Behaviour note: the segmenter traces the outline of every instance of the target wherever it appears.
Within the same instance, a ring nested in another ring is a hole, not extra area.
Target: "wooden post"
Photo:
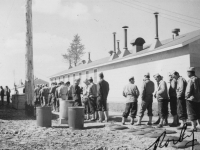
[[[34,97],[34,83],[33,66],[33,54],[32,37],[32,0],[26,0],[26,52],[25,59],[26,63],[25,70],[26,73],[25,78],[25,89],[26,107],[26,114],[30,116],[34,116],[34,107],[33,103]]]

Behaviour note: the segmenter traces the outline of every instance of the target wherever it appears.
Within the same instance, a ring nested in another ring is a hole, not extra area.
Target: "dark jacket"
[[[72,88],[72,96],[74,101],[81,101],[81,95],[82,91],[80,87],[77,85],[73,85]]]
[[[4,89],[1,89],[0,95],[3,96],[4,96]]]
[[[176,79],[172,79],[170,82],[169,93],[169,97],[176,97],[176,93],[177,83]]]
[[[152,101],[153,99],[153,93],[155,89],[154,84],[150,79],[145,79],[142,86],[141,91],[141,99],[144,101]]]
[[[99,97],[104,100],[107,100],[108,95],[109,91],[109,85],[107,81],[103,80],[102,80],[98,82],[97,87],[97,97]]]

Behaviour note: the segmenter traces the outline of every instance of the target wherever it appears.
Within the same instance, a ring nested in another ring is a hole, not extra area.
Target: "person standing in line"
[[[40,89],[38,84],[37,86],[34,90],[34,91],[36,98],[35,105],[39,105],[40,104],[39,95],[39,91]]]
[[[61,82],[59,82],[57,87],[56,88],[55,92],[56,102],[55,107],[56,105],[56,111],[59,112],[60,103],[59,102],[59,98],[60,98],[58,93],[60,92],[58,92],[61,85]]]
[[[50,93],[51,97],[51,103],[53,108],[53,112],[56,111],[56,101],[55,92],[57,87],[57,83],[55,81],[54,83],[53,81],[52,86],[49,93]]]
[[[126,99],[126,105],[125,110],[122,115],[122,125],[125,125],[125,120],[129,115],[130,113],[131,121],[131,125],[135,124],[134,123],[134,118],[135,118],[137,114],[138,100],[137,100],[139,96],[139,91],[137,87],[134,83],[135,83],[134,77],[130,77],[129,80],[129,84],[126,85],[123,90],[123,95]]]
[[[82,81],[86,84],[85,85],[83,88],[83,94],[82,101],[84,105],[86,117],[86,120],[89,120],[90,118],[90,114],[89,99],[89,83],[87,79],[84,81]]]
[[[72,93],[73,99],[75,103],[74,102],[74,106],[82,106],[81,99],[81,95],[82,91],[80,87],[79,88],[80,79],[75,79],[74,82],[74,84],[72,88]]]
[[[103,73],[100,73],[99,76],[100,80],[97,85],[97,109],[99,117],[99,122],[102,122],[102,115],[104,114],[102,114],[104,111],[105,121],[106,122],[108,121],[107,108],[107,99],[109,91],[109,84],[108,82],[104,80],[104,76]]]
[[[200,125],[200,78],[198,78],[195,74],[195,69],[194,67],[190,67],[187,71],[189,79],[187,83],[187,89],[186,87],[185,97],[187,101],[187,106],[188,118],[191,120],[193,128],[192,129],[187,131],[194,132],[192,131],[196,132],[198,131],[197,128],[197,119]]]
[[[97,104],[96,100],[97,96],[97,85],[93,83],[93,81],[92,77],[88,80],[90,85],[89,86],[89,105],[92,116],[92,117],[91,121],[95,121],[97,117],[97,113],[96,108],[97,110]]]
[[[5,92],[2,86],[0,86],[1,92],[0,93],[1,97],[2,105],[4,105],[4,93],[5,95],[4,91]]]
[[[8,86],[6,86],[6,91],[7,101],[7,105],[11,104],[10,103],[10,94],[11,92]]]
[[[158,111],[160,119],[160,123],[157,126],[157,128],[162,128],[164,124],[163,124],[165,119],[166,120],[167,120],[168,114],[168,100],[167,85],[165,81],[163,81],[162,76],[159,74],[155,74],[154,77],[155,79],[158,84],[158,88],[155,94],[155,98],[157,98],[158,102]]]
[[[177,81],[177,87],[176,91],[177,99],[177,113],[180,120],[182,121],[180,129],[181,129],[186,122],[187,120],[187,111],[186,104],[185,93],[187,84],[186,80],[182,77],[181,77],[177,71],[172,71],[172,75],[174,79],[175,78]]]
[[[153,114],[152,111],[153,95],[155,89],[154,84],[155,83],[150,80],[150,74],[148,73],[147,72],[144,76],[144,80],[141,91],[141,99],[142,101],[140,110],[138,116],[138,120],[136,125],[141,125],[141,121],[144,115],[144,113],[146,110],[147,108],[148,113],[147,113],[149,117],[149,121],[148,121],[147,125],[152,125],[152,118]]]
[[[68,90],[67,86],[65,86],[64,82],[61,82],[60,88],[58,90],[59,99],[60,101],[63,100],[67,100],[68,96],[67,98],[68,94]]]
[[[45,86],[44,84],[41,92],[43,101],[43,106],[47,106],[48,104],[49,88],[47,87],[47,83]]]
[[[39,86],[39,96],[40,104],[42,107],[43,102],[42,93],[43,85],[41,83]]]
[[[68,100],[73,100],[72,95],[72,86],[71,86],[69,81],[67,82],[66,83],[66,84],[68,88]]]
[[[176,92],[177,86],[177,82],[175,78],[173,78],[171,73],[169,73],[169,85],[170,83],[169,92],[169,98],[171,113],[173,117],[173,121],[170,125],[170,127],[175,127],[179,126],[179,120],[177,114],[177,99]]]

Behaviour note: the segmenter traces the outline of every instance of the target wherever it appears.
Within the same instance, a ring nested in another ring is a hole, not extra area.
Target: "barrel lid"
[[[68,109],[83,109],[85,107],[77,106],[75,107],[68,107]]]

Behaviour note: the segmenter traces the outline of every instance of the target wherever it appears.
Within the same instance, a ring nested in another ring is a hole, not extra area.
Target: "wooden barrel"
[[[84,125],[84,107],[68,107],[68,124],[70,128],[74,130],[83,129]]]
[[[52,114],[51,113],[51,107],[47,107],[48,106],[44,107],[36,107],[36,114],[37,126],[44,127],[51,127]]]

